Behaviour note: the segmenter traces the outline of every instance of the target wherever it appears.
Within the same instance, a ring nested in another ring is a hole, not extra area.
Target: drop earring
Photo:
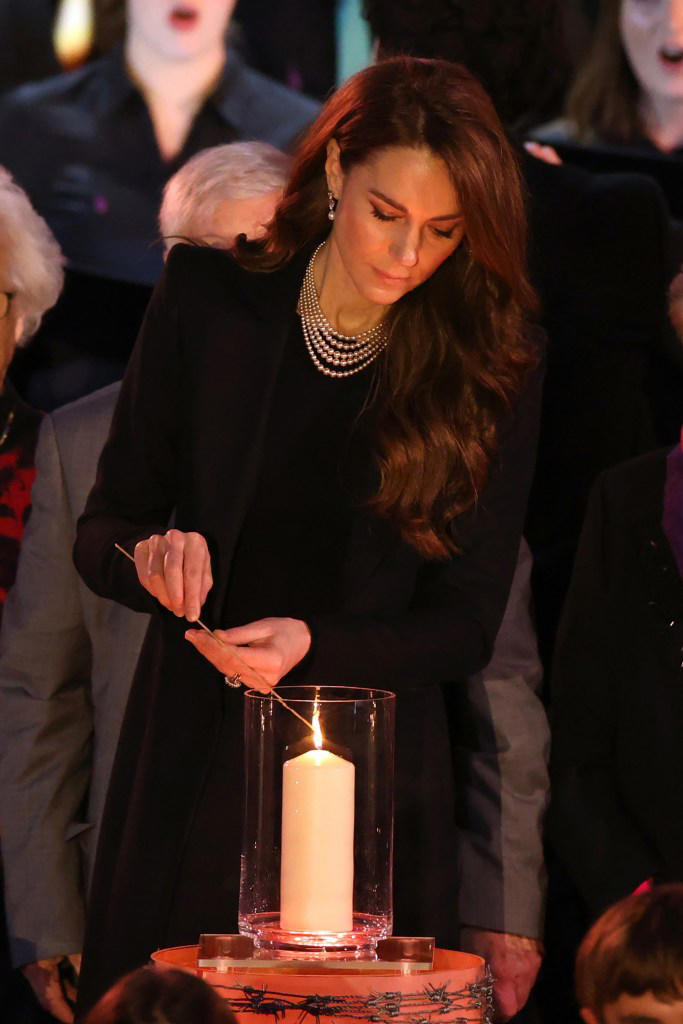
[[[328,190],[328,218],[330,221],[334,221],[338,200],[330,190]]]

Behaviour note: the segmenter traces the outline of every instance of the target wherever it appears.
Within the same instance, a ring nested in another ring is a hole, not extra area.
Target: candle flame
[[[320,723],[319,709],[316,709],[313,714],[312,719],[314,744],[316,749],[322,749],[323,743],[323,738]]]

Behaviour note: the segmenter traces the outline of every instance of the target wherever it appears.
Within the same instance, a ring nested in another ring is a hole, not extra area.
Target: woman
[[[173,250],[143,326],[76,543],[76,563],[90,587],[140,610],[155,609],[128,707],[96,870],[81,1000],[86,1007],[114,977],[144,959],[154,946],[195,941],[200,931],[234,929],[242,810],[241,697],[222,681],[250,683],[258,672],[267,687],[286,681],[383,685],[398,691],[395,928],[452,941],[458,921],[453,893],[457,870],[447,729],[439,682],[479,669],[488,659],[514,566],[533,456],[538,403],[537,352],[525,336],[524,317],[535,301],[524,272],[524,213],[518,171],[490,101],[468,73],[452,64],[400,58],[360,72],[332,97],[301,144],[288,187],[264,242],[239,245],[236,260],[224,253],[180,246]],[[183,625],[198,614],[221,630],[224,647]],[[115,541],[135,554],[135,566],[113,549]]]
[[[6,376],[17,346],[25,344],[38,329],[44,312],[56,303],[63,284],[62,255],[58,245],[45,222],[34,210],[27,196],[4,168],[0,167],[0,614],[8,591],[14,581],[22,535],[30,509],[30,494],[35,472],[33,461],[41,414],[21,401]]]
[[[19,398],[6,376],[18,345],[24,345],[37,330],[44,312],[56,303],[62,287],[63,277],[61,251],[46,223],[34,210],[25,192],[19,187],[5,168],[0,167],[0,619],[8,592],[15,580],[21,543],[31,506],[31,492],[35,474],[34,456],[42,414],[27,405]],[[6,938],[3,934],[0,970],[4,982],[10,967]],[[3,810],[4,842],[8,840],[7,814]],[[4,894],[0,914],[5,929]]]
[[[554,142],[573,137],[584,143],[606,143],[674,154],[683,147],[683,2],[679,0],[603,0],[592,46],[567,100],[567,119],[533,133]]]
[[[23,391],[42,407],[53,409],[122,376],[152,288],[162,270],[162,250],[157,241],[156,220],[164,184],[190,157],[205,148],[241,139],[261,139],[286,150],[315,117],[319,104],[250,69],[225,40],[236,0],[203,0],[186,4],[173,0],[125,0],[125,42],[77,70],[0,95],[0,159],[22,183],[60,241],[69,262],[65,293],[49,324],[20,368]]]

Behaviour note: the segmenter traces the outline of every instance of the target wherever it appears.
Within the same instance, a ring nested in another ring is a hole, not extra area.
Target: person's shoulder
[[[53,430],[59,441],[68,444],[72,438],[84,434],[91,438],[94,444],[97,437],[108,429],[122,383],[118,381],[55,409],[49,416]]]
[[[529,132],[530,137],[534,140],[546,145],[554,145],[569,141],[575,141],[578,137],[578,130],[576,125],[571,119],[564,117],[559,117],[535,127]]]
[[[259,71],[252,68],[245,64],[243,68],[245,82],[251,94],[259,99],[266,105],[271,106],[280,111],[286,111],[288,116],[297,117],[301,120],[302,124],[310,122],[316,116],[320,109],[320,103],[312,98],[285,85]]]
[[[522,154],[521,161],[524,176],[532,196],[561,197],[563,202],[585,202],[589,205],[604,199],[614,203],[621,201],[641,201],[645,199],[661,205],[664,200],[662,192],[656,181],[646,174],[631,170],[596,171],[565,161],[558,165],[547,163],[524,150]]]
[[[217,101],[226,118],[237,127],[242,138],[257,138],[287,150],[306,127],[314,120],[320,110],[320,103],[248,66],[239,55],[230,51],[226,68],[218,90]]]
[[[10,91],[0,98],[0,111],[30,112],[46,106],[68,105],[75,101],[90,88],[91,83],[99,78],[107,65],[104,58],[88,63],[83,67],[33,82],[25,83]]]
[[[261,319],[275,318],[281,313],[281,301],[289,302],[293,293],[298,293],[303,276],[307,251],[296,255],[280,269],[260,272],[247,269],[228,251],[207,246],[179,243],[172,248],[168,256],[164,274],[167,290],[178,297],[182,294],[202,295],[206,301],[248,308]]]
[[[228,250],[185,242],[179,242],[170,249],[166,261],[164,275],[167,280],[183,283],[191,288],[211,288],[218,284],[224,288],[227,282],[244,280],[249,272],[242,267]]]
[[[602,475],[603,480],[610,490],[616,490],[626,495],[630,494],[634,495],[640,487],[648,487],[654,484],[663,484],[666,470],[666,463],[670,448],[661,448],[640,455],[627,460],[605,470]]]
[[[661,517],[662,500],[666,474],[667,457],[671,448],[662,448],[632,458],[607,469],[600,475],[594,486],[601,494],[603,507],[614,521],[620,523],[620,529],[629,529],[645,520],[659,521]]]

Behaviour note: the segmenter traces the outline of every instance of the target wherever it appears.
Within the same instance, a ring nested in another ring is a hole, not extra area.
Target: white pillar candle
[[[324,749],[313,749],[284,763],[283,770],[280,927],[288,931],[319,932],[351,932],[353,925],[353,885],[355,768],[352,763]]]

